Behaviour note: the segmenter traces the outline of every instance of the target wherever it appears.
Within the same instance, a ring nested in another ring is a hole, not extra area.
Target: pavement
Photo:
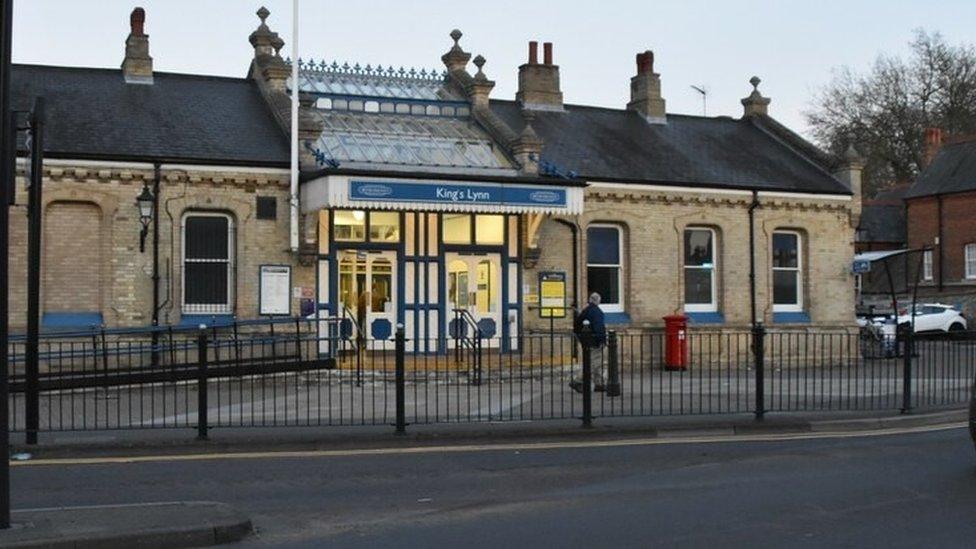
[[[167,503],[116,504],[25,509],[13,510],[11,518],[12,528],[0,531],[0,546],[15,548],[66,548],[197,547],[239,541],[252,532],[251,520],[226,504],[213,502],[171,502]]]

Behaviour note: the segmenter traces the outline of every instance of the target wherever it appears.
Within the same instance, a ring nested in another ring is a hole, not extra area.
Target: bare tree
[[[866,158],[864,190],[868,196],[895,183],[913,180],[920,169],[924,156],[923,134],[926,127],[938,127],[948,134],[976,134],[976,50],[970,45],[948,45],[940,34],[916,30],[908,59],[881,54],[867,73],[859,74],[847,67],[837,69],[831,82],[816,95],[813,108],[805,113],[816,141],[823,147],[840,154],[852,141]]]

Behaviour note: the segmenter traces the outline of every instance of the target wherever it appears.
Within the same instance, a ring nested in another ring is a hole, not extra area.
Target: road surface
[[[972,547],[976,542],[976,457],[967,430],[958,429],[869,437],[669,444],[649,443],[608,444],[583,438],[567,446],[541,449],[507,443],[504,450],[472,449],[453,451],[353,453],[291,457],[263,455],[246,459],[168,460],[134,463],[68,464],[14,467],[12,477],[14,508],[185,500],[215,500],[232,504],[251,516],[259,532],[242,545],[368,547],[646,547],[650,546],[715,547],[847,546],[868,547]]]

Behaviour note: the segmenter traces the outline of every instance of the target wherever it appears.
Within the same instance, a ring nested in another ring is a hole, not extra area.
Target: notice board
[[[566,317],[566,272],[549,271],[539,273],[539,287],[540,317],[545,318],[562,318]]]
[[[291,267],[287,265],[260,265],[259,296],[259,314],[263,316],[291,316]]]

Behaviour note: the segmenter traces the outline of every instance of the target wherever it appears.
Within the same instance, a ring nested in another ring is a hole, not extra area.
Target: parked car
[[[960,332],[965,331],[968,326],[967,321],[960,311],[951,305],[935,303],[928,303],[915,305],[914,328],[914,333]],[[889,316],[876,316],[869,319],[858,319],[858,323],[863,327],[870,323],[879,328],[884,325]],[[897,317],[897,325],[910,325],[913,319],[910,309],[901,309]]]
[[[965,331],[967,327],[967,321],[960,311],[950,305],[936,304],[923,304],[915,306],[914,333],[931,332],[950,332]],[[898,324],[909,324],[913,321],[910,311],[902,311],[898,318]]]

